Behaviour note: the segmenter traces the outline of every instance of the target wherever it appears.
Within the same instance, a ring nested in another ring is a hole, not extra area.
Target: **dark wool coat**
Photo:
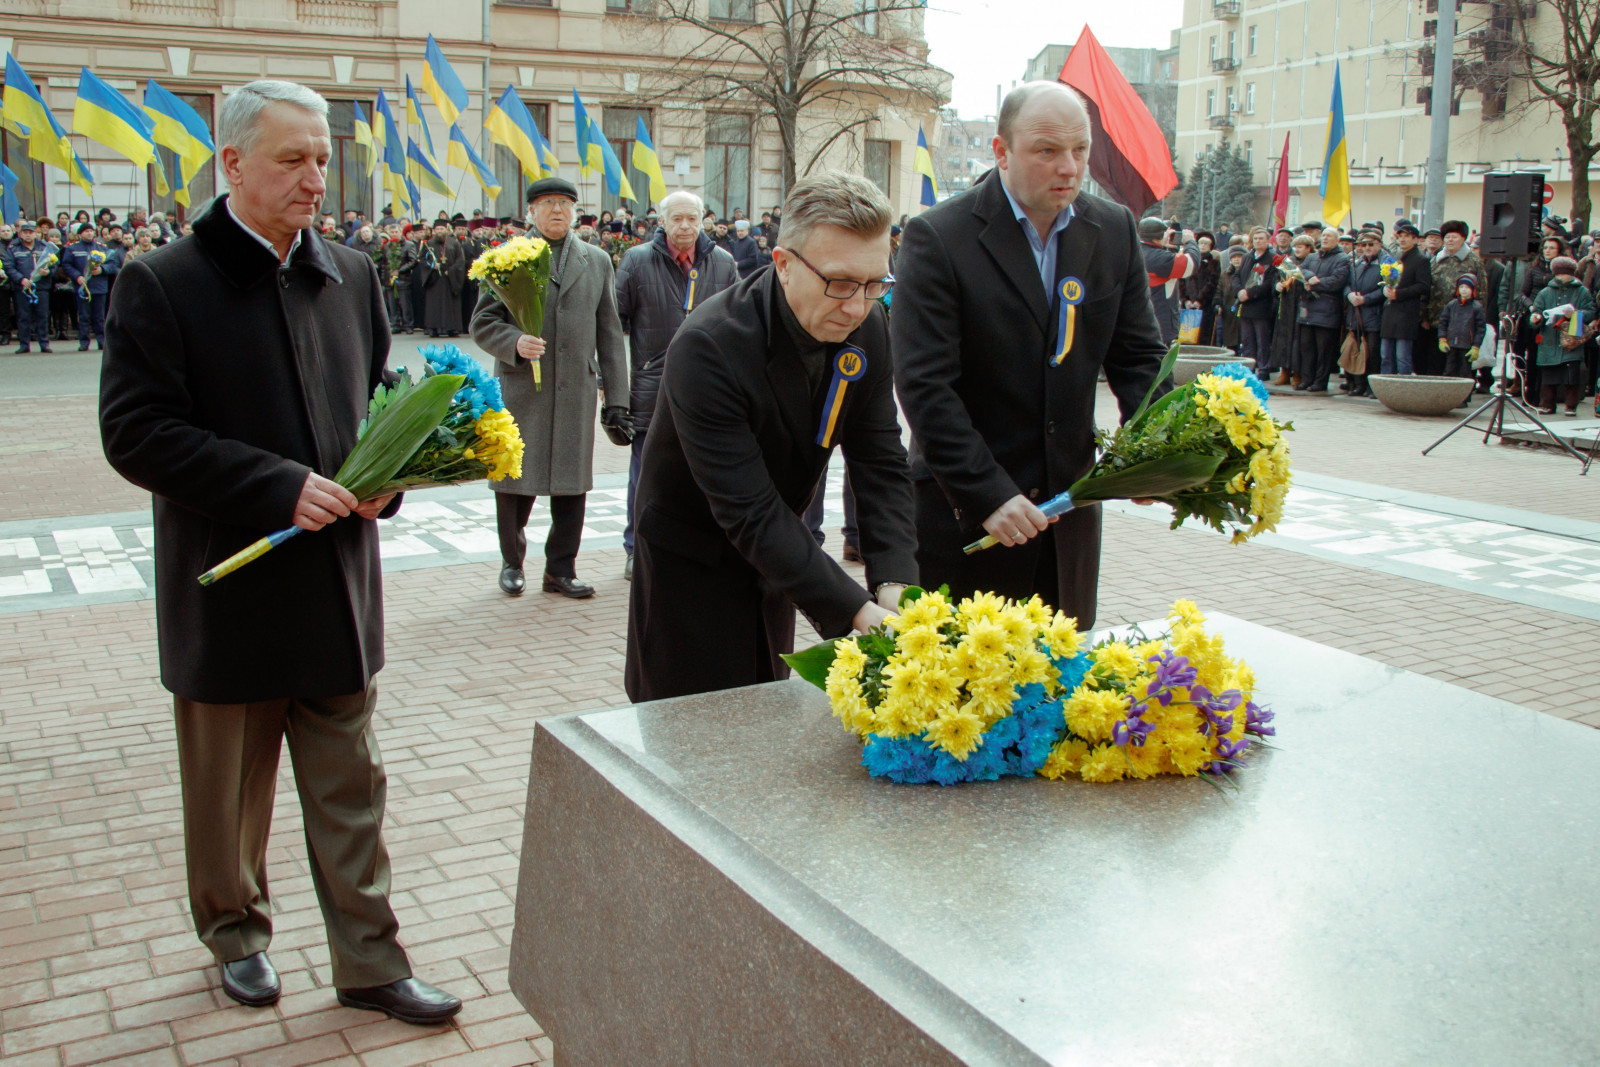
[[[1381,319],[1381,338],[1412,340],[1416,338],[1431,288],[1431,268],[1419,245],[1398,258],[1401,271],[1394,287],[1394,296],[1385,302]]]
[[[195,220],[193,235],[126,264],[110,301],[100,395],[102,439],[107,459],[120,474],[154,494],[156,601],[162,683],[177,695],[210,704],[354,694],[384,665],[382,590],[376,522],[350,517],[294,539],[208,588],[196,576],[266,534],[288,527],[309,471],[332,478],[354,445],[372,390],[384,377],[390,335],[372,260],[306,230],[287,267],[231,219],[224,195]]]
[[[1029,595],[1045,538],[964,558],[960,546],[982,535],[982,522],[1019,493],[1039,503],[1066,490],[1095,460],[1095,398],[1102,369],[1126,419],[1154,384],[1165,350],[1151,303],[1150,288],[1133,217],[1123,206],[1084,193],[1076,198],[1074,218],[1059,238],[1055,285],[1047,292],[1030,246],[995,170],[972,188],[912,218],[903,230],[891,318],[897,389],[913,435],[912,476],[917,485],[919,550],[925,572],[934,556],[951,561],[949,574],[923,574],[926,583],[981,587],[1010,596]],[[1075,512],[1051,528],[1059,584],[1045,599],[1090,624],[1098,580],[1099,511],[1092,507]],[[1062,365],[1054,365],[1060,284],[1070,276],[1083,283],[1074,341]]]
[[[814,541],[802,518],[832,455],[816,443],[838,345],[828,345],[829,371],[814,390],[778,306],[783,298],[775,270],[748,277],[694,309],[670,345],[653,428],[647,438],[635,504],[636,534],[625,682],[630,699],[641,701],[730,688],[788,676],[779,654],[793,650],[795,607],[804,612],[824,638],[843,636],[870,594]],[[910,485],[894,400],[888,332],[881,309],[876,308],[847,340],[866,354],[863,376],[846,387],[834,439],[848,457],[868,586],[917,580]]]
[[[647,433],[654,409],[668,346],[685,318],[688,276],[675,260],[664,228],[648,243],[627,250],[616,273],[616,305],[622,328],[629,336],[632,377],[630,408],[636,432]],[[698,276],[694,285],[696,306],[735,283],[739,276],[733,258],[702,232],[697,238],[693,264]]]
[[[1331,328],[1340,327],[1344,317],[1343,311],[1350,306],[1345,298],[1351,272],[1351,258],[1336,248],[1330,252],[1315,252],[1302,263],[1301,268],[1306,278],[1297,314],[1298,320],[1302,324]]]
[[[1352,262],[1352,268],[1349,282],[1343,302],[1345,310],[1346,325],[1363,333],[1375,333],[1379,331],[1384,300],[1380,261],[1357,257]],[[1351,304],[1348,299],[1349,293],[1360,293],[1364,302],[1359,306]]]
[[[468,262],[461,244],[452,236],[446,236],[442,243],[431,238],[419,247],[419,260],[413,275],[415,283],[424,287],[424,325],[427,330],[454,333],[463,332],[461,295],[466,279]]]
[[[1275,287],[1281,276],[1277,265],[1287,254],[1281,255],[1270,248],[1259,256],[1252,250],[1247,250],[1240,273],[1243,283],[1239,286],[1247,293],[1247,299],[1240,303],[1239,317],[1243,319],[1270,320],[1277,316],[1278,293]],[[1237,299],[1237,290],[1226,295],[1230,301]]]
[[[494,358],[506,405],[518,424],[525,446],[522,477],[489,483],[493,491],[523,495],[581,495],[592,489],[597,398],[604,390],[606,406],[626,406],[628,391],[627,355],[617,315],[612,263],[608,253],[571,235],[564,276],[552,279],[547,291],[542,335],[548,346],[541,361],[542,388],[536,389],[530,362],[517,354],[516,343],[523,333],[490,286],[482,290],[470,327],[475,342]]]

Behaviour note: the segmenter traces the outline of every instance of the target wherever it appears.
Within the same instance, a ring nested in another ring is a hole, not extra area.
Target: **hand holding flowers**
[[[541,238],[518,236],[485,250],[469,267],[468,277],[487,284],[506,307],[526,338],[538,339],[542,336],[544,300],[553,267],[551,246]],[[519,355],[531,361],[536,389],[542,389],[542,341],[535,355],[526,354],[519,340]]]

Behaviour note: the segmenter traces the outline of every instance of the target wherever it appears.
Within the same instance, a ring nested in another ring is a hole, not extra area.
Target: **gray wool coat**
[[[608,406],[627,407],[630,383],[626,353],[615,298],[613,269],[609,254],[572,236],[565,272],[547,290],[543,337],[547,346],[542,362],[542,390],[536,391],[530,362],[516,354],[516,344],[522,333],[501,301],[485,285],[472,316],[471,333],[477,344],[494,357],[507,409],[517,421],[525,446],[522,477],[489,483],[496,492],[538,496],[586,494],[593,486],[594,431],[599,391],[605,391]]]

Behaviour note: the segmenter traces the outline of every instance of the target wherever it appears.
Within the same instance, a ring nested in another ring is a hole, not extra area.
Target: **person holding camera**
[[[1170,346],[1178,337],[1180,301],[1178,289],[1180,282],[1193,276],[1199,266],[1200,254],[1193,232],[1152,217],[1139,220],[1138,229],[1144,263],[1150,287],[1150,295],[1163,343]]]

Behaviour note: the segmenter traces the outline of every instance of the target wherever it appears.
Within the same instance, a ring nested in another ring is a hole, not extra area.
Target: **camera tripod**
[[[1508,406],[1535,425],[1554,443],[1582,464],[1580,475],[1586,475],[1600,445],[1600,433],[1586,456],[1575,449],[1570,442],[1553,432],[1528,405],[1509,393],[1512,354],[1507,344],[1497,389],[1490,398],[1462,419],[1441,437],[1421,451],[1426,455],[1486,411],[1491,413],[1484,431],[1483,444],[1492,436],[1506,439],[1504,424],[1506,410]],[[1505,336],[1514,336],[1521,323],[1520,317],[1503,319],[1502,325],[1510,324]],[[1505,337],[1497,334],[1495,346],[1497,352],[1505,341]]]

